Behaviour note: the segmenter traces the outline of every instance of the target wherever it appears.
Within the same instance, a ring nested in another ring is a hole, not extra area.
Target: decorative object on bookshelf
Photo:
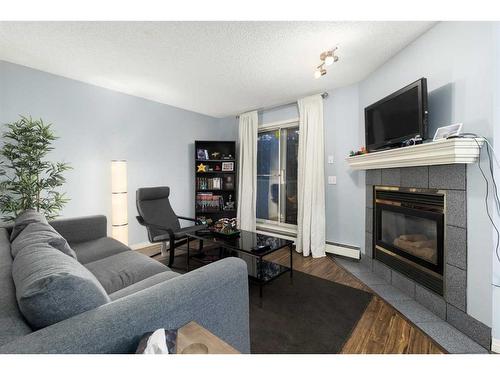
[[[222,162],[222,171],[234,171],[234,162]]]
[[[223,209],[227,211],[231,211],[235,209],[234,208],[235,203],[236,202],[232,201],[232,195],[230,194],[227,203],[226,201]]]
[[[237,167],[235,158],[236,150],[236,143],[233,141],[195,141],[194,154],[195,160],[194,164],[195,170],[195,206],[196,218],[207,224],[213,223],[222,218],[226,218],[230,219],[236,217],[236,167]]]
[[[200,160],[207,160],[209,159],[208,152],[206,149],[198,149],[197,152],[197,159]]]
[[[210,226],[213,224],[213,220],[210,218],[208,218],[204,216],[198,216],[198,220],[203,224]]]
[[[224,178],[223,188],[226,190],[234,190],[235,186],[234,185],[234,176],[232,175],[225,175]]]
[[[212,231],[216,234],[222,235],[225,236],[235,236],[240,234],[240,232],[237,228],[237,222],[236,218],[231,219],[223,218],[217,221],[211,228]]]
[[[207,172],[207,165],[205,165],[202,163],[200,163],[197,167],[197,172]]]

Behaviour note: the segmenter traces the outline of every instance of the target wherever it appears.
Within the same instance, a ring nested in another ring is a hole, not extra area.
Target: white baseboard
[[[491,351],[496,353],[500,353],[500,339],[492,338]]]
[[[291,236],[289,236],[279,233],[271,232],[263,230],[257,229],[255,232],[259,234],[267,235],[270,236],[284,239],[296,242],[296,238]]]
[[[136,250],[148,247],[155,245],[149,242],[141,242],[143,243],[138,243],[129,245],[129,246],[132,250]]]
[[[325,251],[332,254],[339,255],[351,258],[358,260],[360,259],[360,250],[349,246],[344,246],[340,244],[327,243]]]

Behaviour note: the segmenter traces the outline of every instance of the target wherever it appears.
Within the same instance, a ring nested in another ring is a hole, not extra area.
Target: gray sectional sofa
[[[135,251],[107,236],[106,216],[54,220],[48,224],[64,238],[48,241],[34,224],[26,225],[24,237],[12,240],[12,227],[0,228],[0,353],[134,353],[141,335],[159,328],[175,329],[193,320],[202,325],[243,353],[250,352],[249,334],[248,283],[246,264],[241,259],[227,258],[183,275],[174,272],[164,265]],[[58,288],[56,297],[46,298],[51,288]]]

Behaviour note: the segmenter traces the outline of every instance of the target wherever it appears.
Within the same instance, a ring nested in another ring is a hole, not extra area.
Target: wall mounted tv
[[[425,140],[427,137],[427,86],[425,78],[422,78],[365,108],[365,135],[366,147],[370,152],[378,149],[399,146],[405,141],[419,135]]]

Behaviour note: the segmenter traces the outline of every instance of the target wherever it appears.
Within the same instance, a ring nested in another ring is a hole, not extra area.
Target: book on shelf
[[[222,189],[223,187],[223,182],[222,178],[218,177],[214,178],[196,177],[196,189],[199,190],[215,190]]]
[[[224,206],[223,197],[219,195],[215,195],[212,193],[196,193],[196,209],[199,211],[218,211],[222,210],[223,206]]]

